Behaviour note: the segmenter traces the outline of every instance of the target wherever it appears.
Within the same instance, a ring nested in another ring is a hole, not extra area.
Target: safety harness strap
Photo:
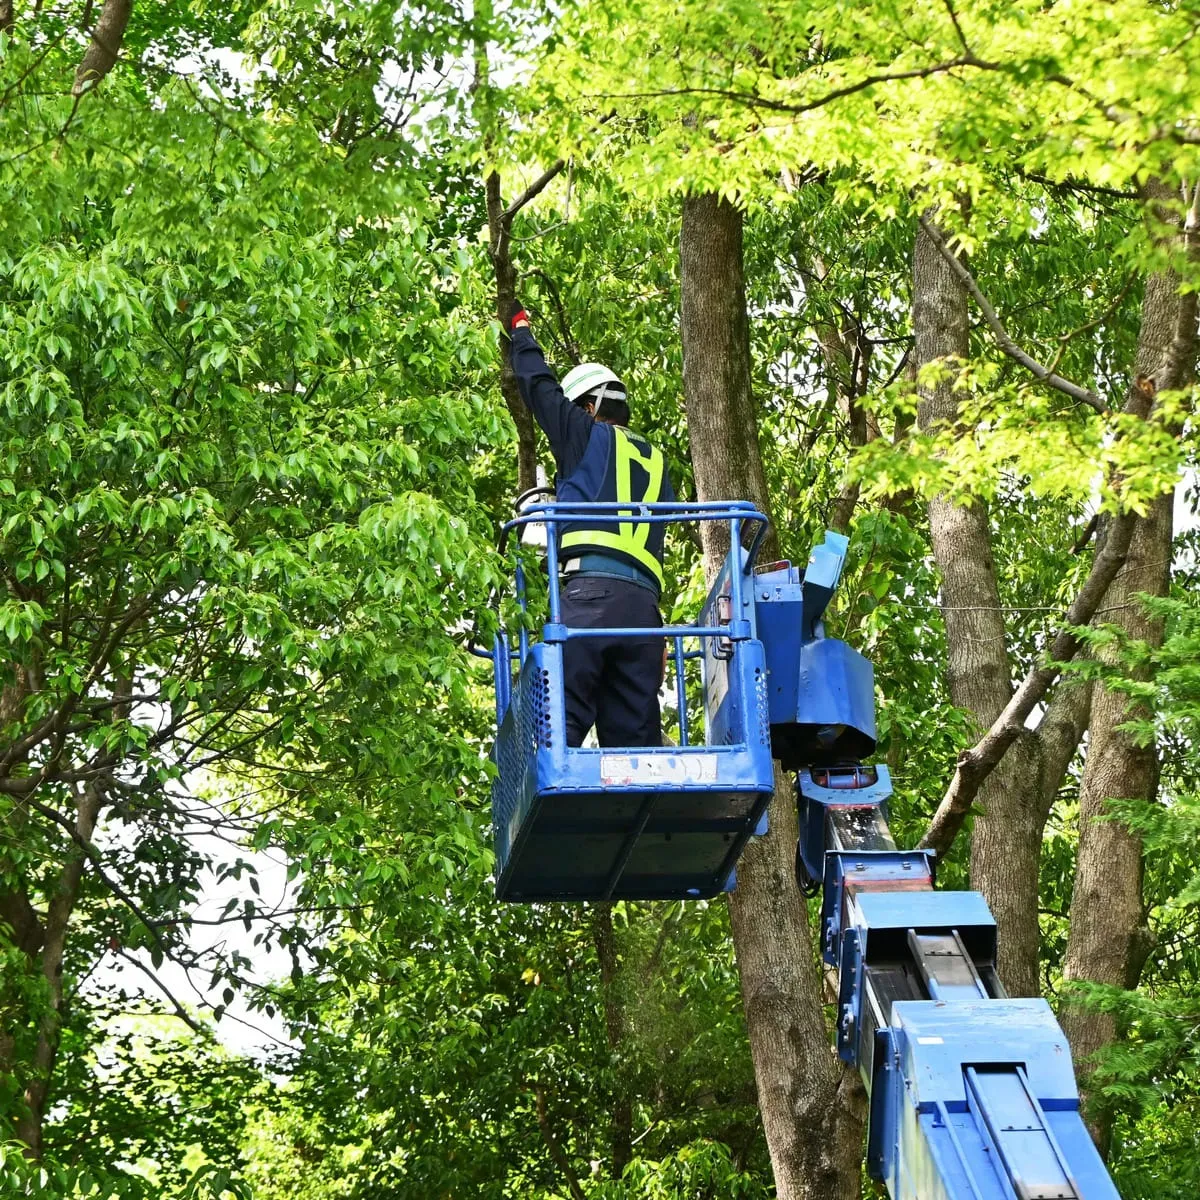
[[[618,503],[653,503],[660,498],[665,472],[665,456],[656,448],[645,442],[646,454],[623,427],[615,427],[615,478]],[[662,564],[648,547],[651,524],[634,520],[618,521],[616,533],[610,529],[575,529],[563,535],[561,545],[564,550],[577,546],[610,549],[625,555],[649,571],[661,587],[663,582]],[[633,497],[632,468],[635,461],[643,467],[649,477],[643,495]]]

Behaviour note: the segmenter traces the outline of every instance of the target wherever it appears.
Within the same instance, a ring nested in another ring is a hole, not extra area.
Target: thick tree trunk
[[[1042,837],[1050,807],[1086,724],[1087,690],[1063,687],[1049,706],[1038,731],[1022,734],[980,788],[971,846],[971,883],[986,896],[999,929],[999,974],[1012,995],[1036,995],[1039,990],[1038,878]],[[952,702],[972,715],[980,731],[990,727],[1012,696],[1012,671],[991,548],[989,513],[980,499],[962,505],[937,496],[929,502],[931,541],[942,581],[941,601],[948,646],[948,687]],[[932,240],[919,229],[914,250],[913,298],[916,367],[945,360],[965,360],[969,353],[967,293]],[[918,417],[922,431],[955,424],[959,401],[949,379],[922,389]]]
[[[77,96],[97,87],[117,61],[126,28],[132,12],[132,0],[105,0],[100,16],[91,34],[91,40],[77,69],[72,93]]]
[[[970,712],[981,730],[992,724],[1011,696],[1011,669],[991,547],[989,514],[980,499],[964,505],[937,496],[928,503],[932,546],[942,580],[941,602],[948,647],[948,688],[953,704]],[[1033,994],[1037,989],[1036,864],[1040,835],[1021,806],[1022,753],[1015,746],[981,789],[972,845],[972,881],[987,897],[999,924],[1000,974],[1012,993]],[[967,294],[934,244],[922,230],[916,235],[912,302],[917,368],[946,359],[949,370],[969,356]],[[922,390],[918,419],[923,432],[957,421],[958,399],[949,380]],[[1002,842],[1006,853],[994,852]]]
[[[831,1048],[822,1005],[821,982],[805,905],[794,882],[795,813],[789,783],[777,772],[769,835],[750,844],[738,865],[738,886],[728,902],[763,1123],[780,1200],[841,1200],[859,1195],[865,1103],[856,1075],[842,1070]],[[739,210],[712,195],[700,195],[684,202],[681,241],[682,325],[685,402],[698,498],[744,498],[771,512],[759,448],[750,379],[749,338],[742,263],[742,222]],[[703,535],[706,563],[711,575],[726,550],[720,531],[706,524]]]
[[[1135,987],[1151,944],[1142,895],[1142,848],[1139,836],[1123,822],[1111,819],[1110,800],[1131,798],[1152,801],[1157,793],[1159,766],[1155,746],[1138,746],[1119,727],[1126,721],[1148,715],[1143,705],[1132,705],[1125,694],[1097,685],[1087,755],[1080,793],[1080,834],[1064,975],[1066,981],[1086,980],[1127,988]],[[1169,573],[1172,496],[1161,497],[1135,531],[1126,565],[1109,591],[1106,618],[1131,636],[1154,645],[1162,644],[1162,623],[1148,617],[1135,597],[1138,593],[1165,594]],[[1080,1072],[1088,1072],[1088,1058],[1118,1035],[1114,1015],[1070,1004],[1061,1015]],[[1105,1152],[1112,1122],[1102,1113],[1092,1126],[1098,1143]]]
[[[1110,802],[1115,799],[1155,800],[1160,768],[1155,745],[1139,746],[1119,727],[1125,722],[1148,715],[1144,705],[1132,704],[1123,693],[1098,685],[1081,788],[1079,844],[1064,976],[1067,981],[1089,981],[1127,988],[1135,988],[1151,944],[1142,894],[1143,869],[1141,841],[1134,830],[1111,816]],[[1170,583],[1173,495],[1161,495],[1135,527],[1126,564],[1108,590],[1102,616],[1132,638],[1156,647],[1162,643],[1163,623],[1149,616],[1137,599],[1139,594],[1165,595]],[[1189,375],[1195,351],[1196,297],[1180,297],[1178,276],[1162,272],[1147,279],[1134,378],[1134,388],[1172,389],[1181,386]],[[1113,1015],[1070,1004],[1061,1015],[1079,1068],[1086,1075],[1090,1057],[1120,1034]],[[1101,1110],[1094,1119],[1093,1132],[1102,1151],[1107,1153],[1112,1117]]]
[[[742,270],[742,220],[740,211],[708,194],[684,201],[681,240],[681,326],[685,406],[698,500],[749,499],[769,516],[771,508],[758,438],[757,417],[751,389],[749,327]],[[727,533],[716,521],[701,524],[701,539],[708,566],[719,565],[727,549]],[[762,549],[765,560],[778,555],[778,541],[772,529]]]

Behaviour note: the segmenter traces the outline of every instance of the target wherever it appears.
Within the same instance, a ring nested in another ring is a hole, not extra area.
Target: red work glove
[[[510,332],[520,324],[529,325],[528,315],[519,301],[514,300],[509,303],[505,312],[504,323],[505,329]]]

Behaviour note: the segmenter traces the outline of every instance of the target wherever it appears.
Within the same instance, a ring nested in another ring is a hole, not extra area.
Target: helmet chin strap
[[[593,418],[599,418],[604,401],[611,399],[624,401],[627,393],[622,385],[607,383],[591,392],[593,407],[592,412]]]

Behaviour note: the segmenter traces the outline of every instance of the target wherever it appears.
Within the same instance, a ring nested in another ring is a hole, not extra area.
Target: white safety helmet
[[[616,374],[608,367],[600,363],[588,362],[572,368],[562,380],[563,393],[574,404],[585,405],[590,402],[595,403],[594,415],[599,416],[605,400],[619,400],[624,403],[627,397],[627,389]]]

